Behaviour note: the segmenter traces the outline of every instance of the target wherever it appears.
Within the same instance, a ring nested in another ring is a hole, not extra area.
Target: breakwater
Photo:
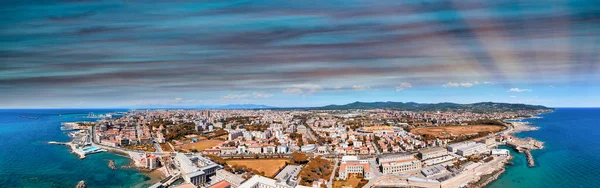
[[[529,149],[525,149],[524,152],[526,156],[528,165],[529,167],[533,167],[535,166],[535,162],[531,153]]]

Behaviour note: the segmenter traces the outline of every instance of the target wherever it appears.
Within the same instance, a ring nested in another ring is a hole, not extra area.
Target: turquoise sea
[[[61,145],[48,145],[47,141],[69,141],[69,137],[60,130],[60,122],[71,121],[95,121],[95,119],[78,118],[75,116],[86,116],[89,112],[100,113],[106,113],[116,110],[91,110],[80,109],[76,110],[0,110],[0,187],[74,187],[81,180],[85,180],[90,187],[146,187],[151,184],[149,177],[134,169],[125,169],[111,170],[108,166],[108,160],[114,160],[117,167],[129,164],[130,159],[107,152],[89,155],[84,160],[80,160],[77,156],[69,152],[69,147]],[[39,119],[24,118],[20,116],[34,117]]]
[[[536,166],[532,168],[527,167],[525,156],[512,151],[514,166],[508,166],[506,172],[487,187],[491,188],[512,187],[524,188],[541,187],[549,188],[570,187],[600,187],[600,108],[559,108],[554,112],[541,115],[544,118],[538,119],[526,119],[525,121],[532,122],[541,129],[537,130],[515,134],[520,137],[531,137],[541,141],[545,142],[545,148],[541,150],[533,150],[532,154],[536,162]]]

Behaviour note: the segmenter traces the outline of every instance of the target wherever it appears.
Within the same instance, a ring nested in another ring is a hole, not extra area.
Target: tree
[[[291,154],[291,158],[293,163],[298,164],[304,164],[308,162],[308,156],[306,154],[298,152],[295,152]]]

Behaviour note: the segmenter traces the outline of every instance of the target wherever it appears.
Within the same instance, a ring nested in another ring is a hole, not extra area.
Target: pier
[[[535,163],[535,162],[529,149],[525,149],[524,152],[527,158],[527,162],[529,167],[534,167]]]

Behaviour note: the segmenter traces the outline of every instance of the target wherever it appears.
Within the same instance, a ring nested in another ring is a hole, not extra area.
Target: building
[[[157,157],[157,156],[150,154],[146,154],[145,161],[145,167],[148,169],[155,169],[159,167],[159,161]]]
[[[386,174],[395,174],[412,171],[418,170],[422,168],[421,162],[412,155],[402,154],[394,154],[392,155],[388,155],[380,157],[379,156],[377,160],[383,173]]]
[[[277,153],[283,153],[281,154],[285,153],[288,153],[288,147],[284,145],[280,145],[278,146],[277,147]]]
[[[437,165],[432,167],[431,167],[421,170],[421,172],[424,176],[429,178],[430,177],[443,174],[447,172],[446,168],[441,165]]]
[[[338,173],[340,179],[346,179],[348,175],[348,174],[355,173],[362,174],[365,179],[371,178],[370,177],[370,169],[369,162],[366,160],[359,160],[357,156],[343,156],[341,162],[339,171],[339,175]]]
[[[307,153],[311,153],[316,151],[317,146],[314,144],[308,144],[303,146],[302,146],[300,150],[303,152]]]
[[[308,188],[310,187],[303,186],[297,185],[299,186],[291,186],[281,181],[272,179],[258,175],[255,175],[240,185],[238,188],[295,188],[293,187],[300,188]]]
[[[230,132],[229,130],[228,139],[229,140],[233,140],[239,137],[243,136],[243,132],[240,130],[231,130]]]
[[[459,150],[457,149],[468,147],[468,146],[476,144],[475,142],[471,141],[465,141],[467,142],[463,142],[449,145],[448,147],[448,151],[454,153],[455,153]]]
[[[421,150],[418,154],[421,159],[424,160],[440,157],[448,154],[448,152],[446,149],[437,147],[438,148],[432,148]]]
[[[440,157],[424,160],[423,159],[422,164],[425,166],[430,166],[442,163],[453,161],[457,160],[455,159],[457,158],[452,155],[448,155]]]
[[[178,167],[184,180],[188,183],[198,186],[205,184],[207,182],[208,178],[216,174],[216,170],[220,168],[220,166],[208,159],[200,156],[195,155],[189,157],[181,153],[176,153],[175,159],[175,163]]]
[[[221,181],[216,183],[211,185],[212,186],[207,187],[210,188],[232,188],[231,184],[228,182],[224,180]]]
[[[506,149],[492,149],[490,152],[491,155],[498,156],[510,156],[510,151]]]
[[[295,177],[297,177],[302,168],[302,166],[294,165],[288,165],[278,173],[275,177],[276,180],[283,182],[290,186],[296,186],[299,182],[299,180]]]
[[[324,145],[322,146],[318,146],[317,148],[317,152],[322,154],[329,153],[329,151],[328,146]]]
[[[238,151],[239,150],[235,147],[221,147],[220,150],[220,154],[223,155],[235,155]]]
[[[261,146],[257,144],[254,144],[248,147],[248,152],[252,154],[258,154],[262,153],[262,148]]]
[[[476,155],[474,154],[488,153],[489,151],[486,144],[478,143],[471,145],[457,149],[457,154],[463,156],[463,157],[467,156]]]
[[[247,181],[245,179],[237,175],[231,173],[223,169],[220,169],[216,171],[216,175],[212,178],[211,179],[211,184],[214,185],[215,185],[223,181],[225,181],[229,183],[229,184],[232,188],[236,188],[240,186],[244,181]]]

